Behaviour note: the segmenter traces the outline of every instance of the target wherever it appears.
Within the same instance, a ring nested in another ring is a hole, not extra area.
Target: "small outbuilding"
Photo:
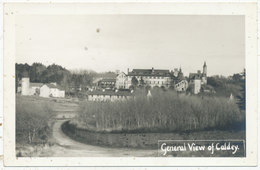
[[[95,90],[96,91],[91,91],[87,93],[87,97],[88,101],[120,101],[132,98],[133,96],[134,95],[130,92],[126,91],[119,91],[105,90],[101,91]]]
[[[65,97],[65,92],[60,86],[53,84],[45,84],[41,86],[40,91],[40,96],[43,97]]]

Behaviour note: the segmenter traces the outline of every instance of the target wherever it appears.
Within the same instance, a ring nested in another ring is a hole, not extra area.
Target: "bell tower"
[[[202,84],[207,84],[207,67],[206,62],[204,62],[203,69],[202,80]]]
[[[203,69],[203,74],[207,76],[207,67],[206,62],[204,62]]]

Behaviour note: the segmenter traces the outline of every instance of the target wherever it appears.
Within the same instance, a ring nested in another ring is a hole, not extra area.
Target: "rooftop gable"
[[[168,70],[151,69],[133,69],[132,71],[127,74],[130,76],[170,76],[170,71]]]
[[[30,87],[41,87],[43,84],[44,83],[30,83]]]
[[[117,92],[109,90],[104,91],[94,90],[96,91],[91,91],[87,92],[87,95],[104,95],[119,96],[132,96],[133,94],[131,92],[127,91],[117,91]]]
[[[43,84],[50,88],[54,88],[55,90],[55,88],[61,90],[65,90],[60,86],[59,85],[55,86],[54,84],[46,83],[48,84]]]

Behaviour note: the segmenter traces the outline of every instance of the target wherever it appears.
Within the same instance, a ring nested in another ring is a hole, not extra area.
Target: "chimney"
[[[154,72],[154,68],[152,66],[152,74]]]
[[[129,67],[127,70],[127,74],[129,74]]]
[[[199,74],[201,74],[201,71],[199,70],[196,72]]]

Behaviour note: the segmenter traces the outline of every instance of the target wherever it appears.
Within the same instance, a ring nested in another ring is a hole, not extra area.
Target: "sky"
[[[227,76],[237,73],[242,72],[245,66],[245,36],[244,17],[242,16],[179,15],[54,15],[23,15],[15,17],[16,23],[15,31],[16,45],[16,62],[31,64],[35,62],[40,62],[46,65],[57,64],[71,70],[76,69],[84,69],[93,70],[97,72],[112,71],[118,70],[126,72],[128,67],[131,70],[136,68],[151,69],[167,69],[171,70],[181,67],[185,75],[202,69],[204,61],[207,63],[208,75],[222,75]]]

